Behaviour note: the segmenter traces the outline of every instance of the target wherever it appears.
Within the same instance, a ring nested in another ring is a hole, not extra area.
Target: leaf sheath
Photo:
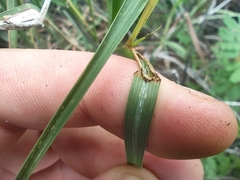
[[[134,166],[138,167],[142,167],[143,161],[144,152],[146,147],[151,122],[160,85],[160,79],[156,73],[154,78],[150,81],[143,77],[142,69],[141,69],[135,73],[129,95],[128,100],[125,116],[124,132],[125,144],[127,159],[127,163]]]

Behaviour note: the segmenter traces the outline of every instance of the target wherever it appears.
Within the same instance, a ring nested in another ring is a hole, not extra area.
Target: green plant
[[[223,23],[225,26],[220,27],[218,33],[220,41],[213,46],[212,49],[216,59],[212,64],[213,68],[217,69],[216,73],[222,75],[219,76],[212,74],[213,79],[214,83],[213,90],[216,96],[220,96],[227,99],[240,99],[240,94],[238,93],[239,89],[240,81],[240,26],[239,22],[230,17],[223,18]],[[226,86],[218,86],[224,82]]]
[[[212,46],[212,50],[214,54],[215,58],[210,64],[210,69],[214,69],[214,71],[209,71],[209,75],[211,79],[210,83],[212,84],[211,94],[215,96],[227,100],[231,100],[235,101],[240,100],[239,88],[240,84],[240,30],[239,17],[235,19],[227,16],[222,19],[223,25],[218,28],[218,35],[220,39],[217,43]],[[239,164],[240,166],[239,158],[239,154],[230,154],[226,152],[221,153],[221,154],[203,159],[202,161],[204,165],[206,179],[219,179],[216,177],[232,176],[240,178],[239,171]],[[233,151],[238,152],[239,145],[235,145],[236,151],[233,146]],[[234,108],[239,114],[239,108]]]
[[[210,179],[217,180],[221,178],[222,177],[230,177],[234,176],[236,178],[240,178],[240,174],[238,173],[240,168],[240,160],[237,155],[228,153],[229,152],[224,152],[217,155],[210,157],[202,159],[202,163],[204,164],[205,180]]]
[[[151,56],[151,60],[157,67],[166,68],[162,71],[173,69],[181,70],[179,74],[180,78],[179,82],[198,90],[206,92],[222,100],[235,101],[239,101],[239,36],[239,13],[220,8],[216,13],[208,13],[217,8],[210,5],[210,1],[204,0],[193,0],[191,1],[181,0],[175,1],[164,1],[158,3],[150,19],[140,33],[138,37],[142,37],[152,32],[152,35],[140,44],[144,52],[152,51]],[[72,0],[54,0],[45,21],[45,27],[40,29],[33,28],[28,30],[18,30],[18,38],[17,47],[22,48],[33,48],[44,49],[48,48],[55,49],[63,49],[95,51],[116,14],[115,5],[111,7],[111,0],[104,3],[100,0],[86,0],[82,1]],[[224,168],[231,169],[231,162],[227,159],[229,156],[224,157],[221,155],[210,158],[203,162],[206,169],[213,170],[205,175],[215,178],[221,171],[223,177],[227,171],[223,171],[223,166],[216,163],[216,159],[225,163]],[[200,42],[206,46],[205,49],[212,49],[213,52],[204,51],[208,67],[201,62],[197,51],[193,46],[193,40],[190,35],[184,14],[188,12],[193,29]],[[203,36],[207,34],[216,34],[221,38],[217,43],[207,41]],[[0,32],[1,42],[1,47],[6,47],[6,42],[10,42],[6,32]],[[217,24],[223,19],[224,26],[220,26],[218,35],[216,29],[212,30],[210,26],[205,24],[212,23]],[[0,1],[0,12],[6,11],[6,4]],[[40,8],[43,1],[33,0],[31,2]],[[163,51],[168,56],[161,56]],[[153,31],[160,26],[162,27],[157,31]],[[239,113],[239,107],[234,109]],[[17,6],[23,2],[18,1]],[[110,13],[110,8],[114,13]],[[169,61],[173,59],[177,61]]]

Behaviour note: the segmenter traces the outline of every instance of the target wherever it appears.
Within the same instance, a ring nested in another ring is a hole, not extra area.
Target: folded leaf
[[[138,167],[142,167],[144,153],[147,143],[150,126],[153,114],[158,93],[160,85],[160,79],[158,75],[154,72],[151,66],[147,60],[140,59],[140,63],[142,68],[134,74],[134,78],[132,84],[129,95],[128,100],[125,116],[124,132],[125,144],[127,159],[127,163]]]

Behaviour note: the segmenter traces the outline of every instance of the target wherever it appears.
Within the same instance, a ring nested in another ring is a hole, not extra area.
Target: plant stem
[[[126,43],[126,46],[129,47],[133,47],[133,44],[140,31],[151,14],[154,8],[158,2],[158,0],[149,0],[147,5],[144,10],[136,26],[133,31],[133,32]]]
[[[8,33],[8,44],[9,48],[17,48],[17,30],[9,30]],[[16,5],[16,0],[7,0],[7,10],[14,8]]]

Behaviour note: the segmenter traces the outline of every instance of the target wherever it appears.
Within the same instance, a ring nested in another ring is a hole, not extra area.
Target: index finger
[[[36,50],[0,50],[0,57],[1,61],[0,68],[0,84],[2,88],[0,90],[1,97],[0,104],[0,120],[19,127],[39,130],[43,130],[47,123],[59,106],[88,62],[92,55],[91,53],[76,52],[70,51]],[[235,138],[237,133],[237,123],[232,111],[227,105],[201,93],[186,88],[176,84],[162,77],[161,85],[155,109],[150,132],[147,150],[157,156],[168,158],[196,158],[208,156],[221,152],[231,144]],[[68,122],[66,126],[84,126],[99,125],[121,138],[123,137],[123,127],[125,110],[127,102],[128,93],[130,89],[133,74],[138,68],[135,62],[118,56],[112,56],[92,85],[87,93]]]

